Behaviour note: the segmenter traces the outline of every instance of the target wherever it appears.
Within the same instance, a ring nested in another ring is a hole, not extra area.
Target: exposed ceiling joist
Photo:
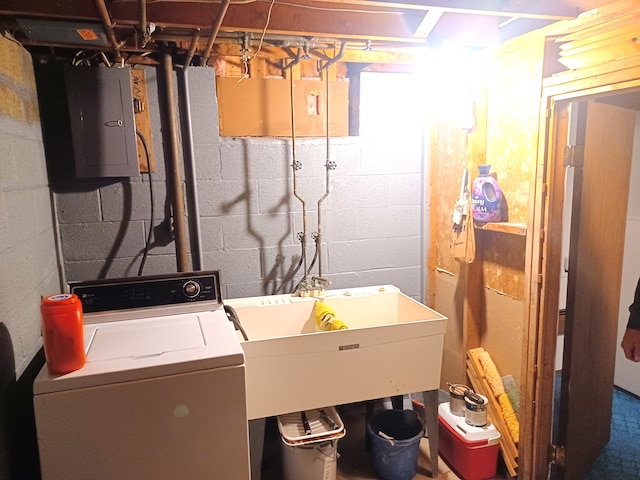
[[[415,32],[416,36],[427,38],[441,18],[444,13],[444,9],[434,8],[429,10],[422,20]]]
[[[250,44],[258,36],[264,36],[265,42],[277,47],[295,37],[302,43],[312,39],[337,46],[346,41],[346,50],[362,50],[364,44],[370,49],[383,51],[414,46],[431,46],[450,44],[480,48],[489,46],[556,21],[575,17],[582,11],[607,4],[610,0],[295,0],[4,0],[0,4],[0,18],[17,40],[27,45],[53,46],[72,49],[96,49],[146,54],[173,42],[188,59],[199,57],[201,61],[215,51],[214,44],[225,43],[242,38],[250,38]],[[91,42],[74,23],[96,24],[95,37],[108,40]],[[29,25],[37,25],[38,32],[29,29]],[[288,40],[279,43],[278,37]],[[37,24],[34,20],[46,22]]]
[[[401,10],[408,10],[427,11],[433,9],[437,9],[447,13],[509,17],[534,18],[554,21],[573,18],[581,11],[561,0],[554,1],[522,1],[518,2],[500,1],[454,0],[405,0],[397,2],[392,1],[362,0],[322,0],[329,3],[354,5],[370,7],[382,7]]]

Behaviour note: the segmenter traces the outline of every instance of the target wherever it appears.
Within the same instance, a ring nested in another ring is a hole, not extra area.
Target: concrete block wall
[[[359,137],[331,138],[328,157],[338,165],[330,174],[330,194],[321,205],[322,275],[332,282],[330,289],[392,283],[414,298],[421,299],[424,261],[423,203],[424,153],[421,130],[416,133],[413,117],[375,110],[381,96],[394,106],[393,91],[406,89],[410,77],[387,75],[383,81],[374,76],[365,79],[361,108],[367,108]],[[301,272],[293,279],[289,277],[302,255],[298,233],[303,231],[302,203],[293,196],[292,139],[264,138],[220,138],[219,132],[214,69],[191,67],[188,71],[202,245],[203,269],[221,269],[224,298],[289,292],[301,277]],[[136,275],[148,228],[148,177],[120,182],[96,182],[94,186],[71,184],[56,190],[67,281]],[[311,264],[315,247],[311,234],[318,231],[318,200],[325,191],[327,147],[325,138],[296,138],[296,158],[303,166],[296,174],[299,195],[305,200],[307,213],[307,263]],[[156,193],[156,225],[163,219],[165,202],[162,131],[164,127],[160,122],[156,73],[154,69],[146,69],[157,171],[153,176]],[[174,242],[167,245],[155,238],[144,274],[175,272]],[[310,275],[317,275],[319,266],[317,261]],[[407,109],[402,103],[394,108]]]
[[[30,55],[17,44],[4,37],[0,37],[0,170],[0,272],[0,330],[0,340],[5,335],[9,336],[11,345],[1,344],[4,353],[8,347],[13,351],[15,375],[22,373],[40,346],[40,317],[39,308],[41,295],[57,293],[60,289],[52,206],[48,185],[46,164],[40,125],[36,89]]]
[[[132,277],[138,275],[149,230],[162,224],[168,212],[166,185],[167,174],[164,156],[165,144],[161,133],[167,128],[162,122],[159,105],[158,80],[155,68],[144,68],[149,93],[148,102],[152,128],[152,138],[145,139],[154,152],[155,169],[152,173],[125,179],[74,179],[73,167],[68,167],[66,174],[58,175],[53,187],[58,216],[61,246],[64,258],[65,283],[100,278]],[[168,225],[164,230],[166,235],[153,235],[151,253],[144,264],[143,275],[176,272],[175,248]],[[58,114],[66,113],[66,97],[60,71],[54,70],[41,73],[45,87],[52,84],[57,86],[42,93],[47,96],[49,105],[56,104],[56,109],[48,114],[51,123]],[[65,132],[68,137],[68,145],[56,146],[55,155],[58,163],[73,162],[70,132]],[[153,193],[154,218],[151,220],[151,189]],[[47,82],[48,75],[54,75],[56,81]]]
[[[43,359],[34,360],[41,347],[40,322],[40,307],[41,296],[60,292],[61,287],[56,250],[56,238],[41,130],[36,87],[30,55],[20,46],[6,37],[0,35],[0,478],[28,478],[21,476],[37,470],[37,447],[35,440],[31,401],[31,384],[33,371],[37,372]]]

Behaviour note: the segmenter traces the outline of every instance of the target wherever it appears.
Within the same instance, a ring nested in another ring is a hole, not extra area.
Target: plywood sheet
[[[155,171],[155,160],[153,148],[151,122],[148,108],[146,76],[144,70],[140,69],[131,69],[132,93],[134,100],[134,117],[137,133],[136,139],[137,141],[138,163],[140,172],[147,173]],[[140,137],[144,137],[144,141]]]
[[[488,231],[477,231],[475,235],[483,235],[483,277],[488,287],[517,299],[523,299],[524,291],[525,247],[525,237],[521,236]]]
[[[512,375],[516,381],[517,385],[521,386],[522,343],[524,308],[523,303],[508,296],[487,289],[484,293],[487,312],[487,320],[481,331],[481,342],[485,350],[489,351],[502,376],[507,375]]]
[[[489,95],[489,105],[487,123],[487,143],[486,162],[492,165],[491,171],[495,174],[508,208],[508,222],[527,224],[531,180],[535,167],[537,152],[544,47],[544,43],[540,43],[513,53],[497,56],[491,60],[488,81]],[[473,176],[478,176],[476,171]]]
[[[449,247],[451,239],[453,223],[452,217],[453,209],[459,194],[460,180],[468,158],[466,139],[467,132],[461,129],[455,119],[441,118],[435,127],[434,136],[435,143],[432,143],[432,178],[437,179],[433,185],[432,194],[432,211],[435,215],[435,239],[437,247],[436,262],[438,267],[456,274],[460,272],[460,263],[453,259]]]
[[[292,131],[290,81],[281,79],[247,78],[242,79],[226,77],[218,77],[216,83],[219,106],[220,135],[228,136],[291,137]],[[295,80],[294,85],[295,125],[295,135],[302,137],[321,137],[326,135],[326,115],[327,103],[325,82],[320,80]],[[348,81],[329,81],[329,114],[330,118],[329,135],[334,136],[348,136]]]
[[[462,278],[443,272],[439,272],[434,276],[438,294],[435,305],[437,311],[448,317],[447,325],[444,339],[443,356],[440,388],[447,390],[446,383],[466,383],[466,347],[463,341],[463,315],[461,298],[464,294],[465,282]]]

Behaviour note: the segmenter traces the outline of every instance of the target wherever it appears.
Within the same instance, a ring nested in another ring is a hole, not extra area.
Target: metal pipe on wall
[[[303,197],[298,192],[297,176],[296,172],[303,167],[296,157],[296,136],[295,125],[296,121],[295,110],[294,76],[293,67],[301,61],[301,49],[298,49],[296,58],[286,65],[283,70],[289,69],[290,85],[291,127],[292,149],[292,163],[293,189],[293,195],[301,202],[303,219],[303,231],[297,235],[301,243],[301,257],[303,268],[303,277],[294,291],[295,294],[299,287],[304,290],[307,286],[307,260],[306,251],[307,229],[307,220],[306,203]]]
[[[162,53],[162,61],[165,79],[165,94],[168,134],[169,154],[171,167],[172,187],[173,227],[175,234],[177,271],[182,272],[187,271],[188,257],[186,247],[186,236],[183,183],[180,168],[178,142],[177,119],[176,110],[174,102],[175,94],[175,88],[173,74],[173,63],[171,55],[167,53]]]
[[[189,239],[190,237],[192,267],[194,271],[202,270],[203,261],[202,252],[201,228],[199,208],[196,170],[193,140],[193,129],[189,94],[188,65],[186,62],[179,78],[179,95],[181,108],[180,113],[183,136],[183,147],[185,170],[185,174],[187,182],[187,200],[189,212]]]
[[[330,160],[330,113],[329,108],[330,104],[329,99],[329,67],[341,59],[344,53],[345,46],[345,42],[342,42],[339,52],[335,57],[325,63],[319,70],[325,70],[325,79],[326,91],[325,95],[326,131],[326,161],[325,166],[326,170],[325,185],[325,191],[318,201],[317,206],[318,229],[317,233],[318,251],[318,277],[322,279],[323,270],[322,269],[322,248],[321,204],[326,199],[330,192],[330,171],[336,168],[336,164]]]

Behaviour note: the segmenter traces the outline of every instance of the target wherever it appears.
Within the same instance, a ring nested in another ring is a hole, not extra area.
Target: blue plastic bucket
[[[425,431],[423,423],[417,412],[410,410],[387,410],[379,413],[371,418],[367,426],[367,430],[372,446],[372,462],[375,473],[382,480],[412,480],[416,473],[420,441]]]

